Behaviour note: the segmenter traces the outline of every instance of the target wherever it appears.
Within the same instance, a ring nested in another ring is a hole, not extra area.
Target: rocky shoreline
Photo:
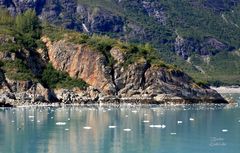
[[[51,88],[39,82],[42,81],[12,79],[4,71],[0,69],[0,106],[11,106],[36,105],[57,103],[64,104],[96,104],[103,103],[110,104],[114,103],[119,104],[123,103],[140,104],[171,104],[169,103],[180,104],[209,103],[225,104],[228,103],[218,92],[206,86],[196,83],[192,78],[182,71],[172,66],[167,65],[161,62],[151,61],[147,55],[147,50],[144,56],[134,52],[128,53],[129,48],[125,48],[119,44],[109,49],[108,55],[85,44],[76,44],[71,42],[66,38],[57,41],[53,41],[45,36],[41,39],[46,45],[46,52],[38,52],[38,56],[30,54],[26,54],[22,53],[25,58],[27,66],[31,68],[31,71],[41,75],[41,64],[45,65],[49,63],[57,70],[66,73],[72,78],[86,82],[87,86],[84,88],[77,88],[65,89],[65,87],[59,88]],[[15,61],[18,55],[15,53],[6,52],[8,53],[0,52],[0,58],[4,61]],[[140,52],[141,49],[136,46],[134,48],[135,52]],[[129,56],[136,56],[134,60],[130,62]]]
[[[176,96],[169,94],[160,94],[154,97],[148,96],[143,97],[141,95],[129,97],[109,96],[103,96],[99,93],[94,93],[94,89],[90,89],[86,92],[80,91],[77,92],[72,90],[65,89],[61,89],[54,92],[55,100],[53,101],[48,101],[41,95],[30,95],[26,93],[20,93],[16,94],[5,93],[0,95],[0,107],[10,107],[33,106],[54,106],[71,105],[75,105],[98,104],[104,104],[108,105],[117,104],[117,105],[122,104],[137,104],[135,105],[144,104],[158,104],[156,105],[165,104],[198,104],[196,103],[207,104],[215,103],[218,104],[226,104],[229,102],[222,98],[216,99],[198,99],[184,98]],[[54,96],[48,94],[48,96]],[[16,95],[22,95],[17,97]]]

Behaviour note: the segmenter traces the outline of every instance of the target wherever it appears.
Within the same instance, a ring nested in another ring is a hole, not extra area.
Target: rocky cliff
[[[8,12],[0,10],[0,101],[1,105],[16,105],[25,103],[48,102],[77,103],[87,103],[91,102],[96,103],[102,102],[117,103],[127,102],[142,103],[228,103],[215,91],[210,89],[203,83],[197,83],[185,73],[175,66],[167,64],[161,60],[161,55],[149,44],[136,44],[125,42],[105,36],[85,34],[70,30],[65,29],[47,24],[41,24],[34,11],[29,10],[15,18],[8,14]],[[224,45],[213,39],[208,39],[209,44],[219,47]],[[184,40],[179,36],[179,43],[175,45],[183,46]]]
[[[225,100],[215,91],[206,87],[201,87],[194,82],[190,77],[181,71],[157,65],[151,64],[144,58],[126,66],[123,64],[126,60],[126,51],[118,47],[114,47],[110,49],[110,53],[115,62],[111,67],[107,63],[107,57],[90,47],[84,44],[75,44],[64,40],[56,41],[51,41],[46,37],[41,38],[46,44],[50,61],[56,69],[67,72],[72,77],[82,79],[97,90],[101,94],[100,99],[106,97],[111,96],[115,98],[125,99],[142,99],[142,103],[146,100],[159,103],[166,102],[193,103],[204,102],[225,103]]]

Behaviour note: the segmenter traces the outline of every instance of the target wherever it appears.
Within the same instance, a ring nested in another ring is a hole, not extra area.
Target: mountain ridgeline
[[[164,63],[159,56],[159,52],[148,44],[137,44],[129,43],[108,37],[94,34],[90,35],[54,26],[39,20],[35,11],[30,9],[16,16],[11,16],[7,10],[1,9],[0,14],[0,98],[1,105],[8,103],[8,105],[15,105],[32,102],[49,102],[58,101],[66,103],[112,102],[156,103],[165,103],[169,102],[184,103],[197,103],[201,102],[208,103],[226,103],[227,101],[222,98],[220,94],[209,88],[203,83],[198,83],[182,71],[175,66]]]

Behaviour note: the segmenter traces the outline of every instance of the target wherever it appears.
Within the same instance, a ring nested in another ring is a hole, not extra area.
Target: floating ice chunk
[[[144,116],[145,116],[149,115],[145,113]]]
[[[151,121],[147,120],[142,121],[145,123],[149,123]]]
[[[126,128],[128,129],[123,129],[124,131],[129,132],[132,130],[130,129]]]
[[[188,120],[193,121],[194,121],[194,118],[191,118]]]
[[[93,128],[87,126],[85,127],[82,128],[89,130]]]
[[[180,121],[177,121],[178,124],[182,124],[184,122]]]
[[[39,120],[36,122],[40,123],[42,121]]]
[[[240,123],[240,120],[237,121]]]
[[[111,109],[108,109],[108,111],[111,111]]]
[[[110,129],[116,128],[116,126],[109,126]]]
[[[166,128],[166,125],[149,125],[149,127],[154,128]]]
[[[66,125],[66,122],[57,122],[56,125]]]
[[[129,115],[125,115],[126,119],[128,116]]]
[[[67,129],[66,127],[65,131],[69,131],[68,127]]]
[[[226,129],[222,129],[222,132],[228,132],[228,130]]]
[[[29,116],[29,118],[34,118],[34,116]]]
[[[53,117],[50,118],[53,119]]]
[[[68,118],[68,121],[70,121],[70,118]]]
[[[34,122],[34,120],[31,120],[31,122]]]
[[[176,135],[176,133],[170,133],[170,135]]]
[[[133,111],[131,112],[133,113],[137,113],[137,111],[135,110]]]
[[[10,122],[14,123],[16,121],[13,120]]]
[[[149,125],[149,127],[154,128],[156,126],[154,125]]]

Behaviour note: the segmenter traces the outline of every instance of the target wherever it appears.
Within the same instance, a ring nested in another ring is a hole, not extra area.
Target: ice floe
[[[176,133],[170,133],[170,135],[176,135]]]
[[[194,118],[191,118],[188,120],[193,121],[194,121]]]
[[[56,125],[66,125],[66,122],[57,122]]]
[[[116,128],[116,126],[107,126],[111,129]]]
[[[145,123],[149,123],[151,121],[147,120],[142,121]]]
[[[222,132],[228,132],[228,130],[226,129],[222,129]]]
[[[132,130],[130,129],[126,128],[128,129],[123,129],[123,131],[130,132]]]
[[[177,121],[178,124],[182,124],[184,122],[180,121]]]
[[[83,127],[83,128],[89,130],[93,128],[91,127],[85,126],[87,127]]]
[[[149,125],[150,128],[166,128],[166,125],[162,124],[164,125]]]
[[[29,116],[29,118],[34,118],[34,116]]]
[[[69,131],[68,127],[67,129],[66,127],[65,131]]]

